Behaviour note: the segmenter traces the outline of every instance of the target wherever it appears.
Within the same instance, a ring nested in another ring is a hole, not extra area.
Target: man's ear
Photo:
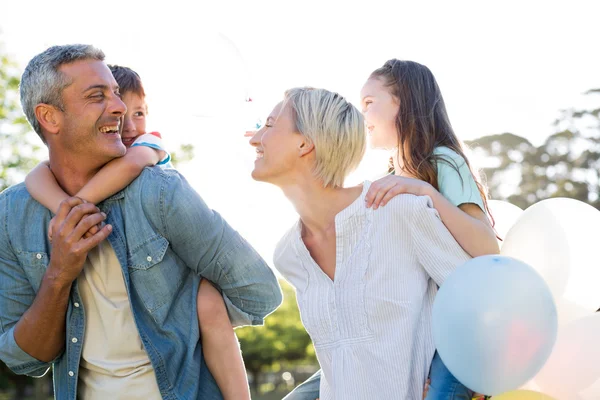
[[[51,134],[56,134],[59,132],[62,120],[62,112],[57,108],[51,105],[40,103],[35,108],[35,115],[39,123],[43,129],[47,132]]]
[[[303,138],[298,147],[299,155],[302,157],[307,155],[311,153],[314,149],[314,145],[311,141],[304,137]]]

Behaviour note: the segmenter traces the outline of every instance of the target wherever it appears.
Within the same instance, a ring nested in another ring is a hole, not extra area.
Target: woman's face
[[[254,168],[252,174],[253,179],[278,185],[283,185],[288,182],[291,174],[297,167],[301,154],[301,149],[304,138],[296,129],[293,118],[292,111],[289,106],[283,106],[283,102],[277,104],[268,117],[264,126],[254,134],[249,143],[256,148],[256,158]]]
[[[398,139],[397,130],[395,122],[399,109],[399,105],[396,99],[390,92],[381,79],[377,78],[370,78],[364,85],[361,91],[361,105],[371,147],[376,148],[393,149],[398,147]]]

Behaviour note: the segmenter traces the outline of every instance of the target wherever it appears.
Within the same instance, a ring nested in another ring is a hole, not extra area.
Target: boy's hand
[[[52,239],[54,228],[56,217],[55,215],[51,220],[49,224],[48,233],[48,238],[51,243],[52,241]]]
[[[366,195],[365,200],[367,208],[373,206],[373,209],[377,209],[380,206],[385,206],[390,199],[401,193],[407,193],[417,195],[427,195],[433,188],[430,184],[418,179],[393,175],[389,175],[372,183]]]

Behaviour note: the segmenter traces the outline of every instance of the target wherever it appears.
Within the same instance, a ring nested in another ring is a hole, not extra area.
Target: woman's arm
[[[122,157],[114,159],[108,163],[77,193],[77,197],[96,204],[102,201],[123,189],[139,176],[145,167],[156,165],[160,160],[163,152],[146,146],[136,146],[128,149],[127,153]]]
[[[49,167],[48,161],[44,161],[37,165],[25,178],[25,183],[28,191],[32,197],[55,214],[57,213],[60,203],[69,197],[67,193],[62,190]]]
[[[457,207],[448,200],[432,186],[426,182],[416,179],[393,175],[389,175],[371,184],[366,197],[366,203],[367,207],[373,206],[375,210],[379,206],[383,206],[393,197],[402,193],[408,193],[420,196],[427,195],[432,199],[434,207],[438,212],[442,221],[455,239],[468,254],[473,257],[490,254],[499,254],[499,248],[495,233],[486,215],[477,204],[466,203]]]

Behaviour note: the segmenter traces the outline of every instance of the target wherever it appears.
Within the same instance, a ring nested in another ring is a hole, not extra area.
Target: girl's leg
[[[206,279],[202,279],[200,285],[197,298],[197,306],[203,353],[206,364],[216,381],[222,393],[225,400],[250,400],[249,388],[246,373],[237,338],[229,319],[223,298],[217,289]]]
[[[430,372],[430,383],[427,395],[425,399],[428,400],[471,400],[474,394],[473,392],[467,388],[456,379],[446,367],[443,363],[437,352],[436,352],[432,361]]]

